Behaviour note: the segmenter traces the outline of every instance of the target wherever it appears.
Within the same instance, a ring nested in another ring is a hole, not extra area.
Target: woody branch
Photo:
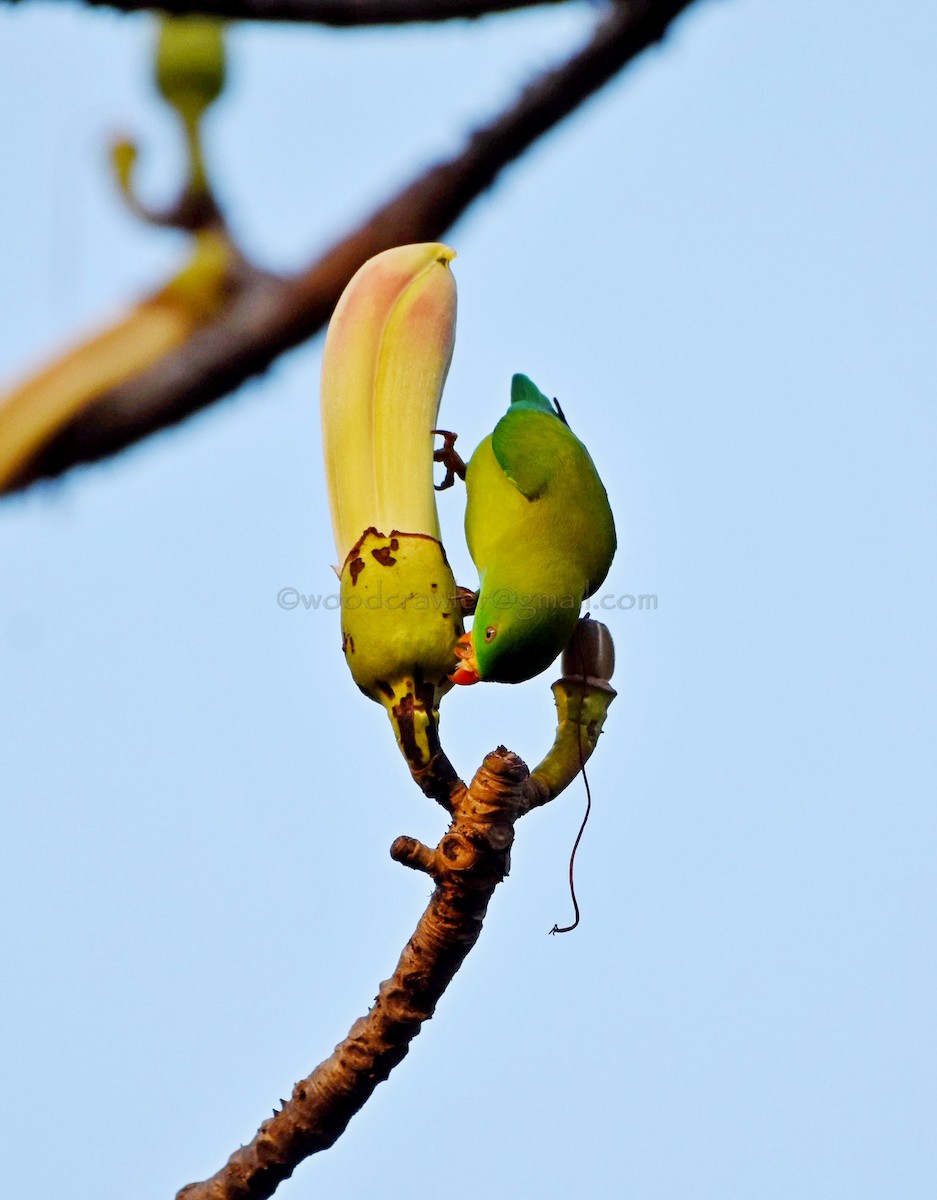
[[[399,863],[429,875],[436,885],[432,896],[390,979],[383,982],[368,1014],[355,1022],[344,1041],[306,1078],[297,1083],[280,1110],[262,1124],[251,1142],[235,1151],[224,1166],[209,1179],[185,1186],[176,1200],[266,1200],[304,1159],[332,1145],[378,1086],[400,1062],[478,938],[493,891],[508,873],[515,825],[523,815],[557,797],[570,784],[594,751],[613,692],[604,675],[611,675],[613,656],[607,632],[603,626],[595,648],[584,652],[593,658],[591,665],[574,664],[577,673],[554,684],[559,721],[553,748],[532,773],[517,755],[501,746],[486,757],[468,788],[458,779],[444,755],[438,756],[438,781],[423,781],[424,791],[443,799],[453,818],[448,830],[434,849],[409,836],[396,838],[390,854]]]

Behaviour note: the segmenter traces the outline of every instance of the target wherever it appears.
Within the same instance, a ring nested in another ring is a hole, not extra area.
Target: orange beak
[[[470,632],[461,635],[453,650],[460,662],[456,670],[448,676],[451,681],[458,685],[469,685],[479,682],[479,676]]]

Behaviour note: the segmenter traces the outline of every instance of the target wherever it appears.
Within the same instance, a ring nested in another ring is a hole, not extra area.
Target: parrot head
[[[455,653],[459,661],[457,669],[448,676],[455,684],[468,685],[483,681],[517,683],[532,678],[548,668],[565,647],[575,628],[580,608],[579,598],[572,597],[503,595],[504,589],[500,589],[490,596],[480,595],[471,631],[464,634],[455,644]]]

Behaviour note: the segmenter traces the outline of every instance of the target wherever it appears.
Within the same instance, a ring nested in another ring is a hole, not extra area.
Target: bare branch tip
[[[436,852],[415,838],[404,835],[395,839],[390,849],[390,855],[393,860],[412,869],[424,872],[435,878],[439,871],[439,867]]]

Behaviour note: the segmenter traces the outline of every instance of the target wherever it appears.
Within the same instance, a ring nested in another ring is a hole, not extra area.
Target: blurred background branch
[[[413,22],[438,22],[459,19],[476,19],[490,14],[525,8],[559,4],[568,0],[167,0],[157,5],[141,0],[81,0],[90,7],[107,7],[129,12],[157,9],[168,14],[191,14],[247,20],[306,22],[338,27],[397,24]],[[14,4],[24,0],[8,0]]]
[[[56,477],[77,464],[97,461],[200,410],[269,367],[279,355],[321,331],[348,279],[367,258],[393,245],[438,239],[507,166],[642,52],[662,38],[673,20],[694,0],[645,0],[613,7],[597,25],[587,44],[560,66],[542,73],[500,116],[474,133],[462,151],[420,175],[304,270],[292,276],[276,276],[250,266],[238,256],[222,305],[181,343],[172,346],[115,385],[111,373],[102,373],[100,389],[87,384],[82,405],[0,484],[0,490],[14,491],[44,477]],[[213,200],[203,211],[220,222]]]

